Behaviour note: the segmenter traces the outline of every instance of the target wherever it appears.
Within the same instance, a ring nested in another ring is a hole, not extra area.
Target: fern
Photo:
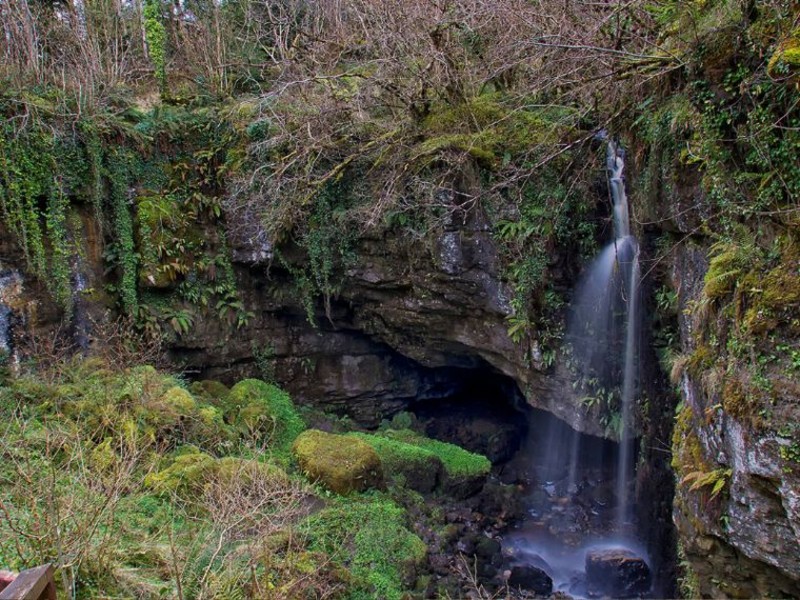
[[[689,490],[695,491],[711,487],[709,499],[714,499],[720,494],[727,484],[732,474],[732,468],[726,469],[717,469],[708,472],[704,471],[698,471],[690,472],[681,479],[681,484],[691,483]]]

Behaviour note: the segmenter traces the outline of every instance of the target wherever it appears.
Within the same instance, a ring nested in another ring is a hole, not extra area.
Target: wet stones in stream
[[[553,582],[550,576],[542,569],[532,565],[521,565],[513,568],[508,579],[508,586],[513,590],[529,591],[541,596],[549,596],[553,590]]]
[[[631,598],[640,597],[648,594],[651,588],[652,580],[650,569],[645,560],[625,548],[612,548],[591,550],[587,553],[585,566],[587,581],[587,591],[591,597],[609,596],[615,598]]]

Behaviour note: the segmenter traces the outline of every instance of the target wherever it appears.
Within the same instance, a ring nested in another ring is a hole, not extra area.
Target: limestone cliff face
[[[437,234],[417,240],[401,232],[385,231],[364,235],[357,241],[356,256],[343,278],[338,296],[332,298],[328,315],[321,305],[315,306],[315,328],[309,322],[289,275],[276,261],[268,269],[262,258],[269,253],[252,248],[236,248],[234,254],[238,263],[238,281],[248,308],[257,314],[248,326],[234,333],[219,321],[205,320],[175,344],[174,353],[191,367],[212,378],[252,373],[254,349],[268,348],[268,362],[281,382],[302,402],[321,403],[348,413],[365,423],[374,423],[406,407],[412,400],[439,397],[453,393],[459,385],[459,369],[483,369],[488,377],[503,376],[507,384],[515,384],[530,405],[549,410],[584,431],[600,435],[604,434],[596,416],[587,415],[569,385],[571,375],[563,365],[545,368],[535,341],[519,344],[509,339],[507,318],[511,313],[508,289],[501,276],[502,264],[487,216],[478,211],[472,211]],[[305,258],[284,248],[285,259],[299,263]]]
[[[419,240],[402,231],[383,231],[362,235],[355,243],[355,258],[342,277],[340,288],[327,310],[319,298],[314,299],[312,323],[291,271],[308,259],[297,248],[281,248],[283,262],[271,259],[271,248],[233,247],[233,257],[238,289],[246,309],[254,314],[245,326],[237,328],[211,311],[197,311],[190,331],[169,337],[168,348],[176,363],[191,375],[231,380],[268,371],[301,402],[322,405],[374,425],[416,401],[448,396],[467,384],[461,369],[478,369],[499,383],[498,397],[486,399],[503,405],[516,395],[533,406],[548,410],[584,432],[605,435],[597,414],[588,414],[572,390],[572,375],[563,363],[545,367],[538,344],[534,337],[517,344],[509,338],[507,317],[512,313],[507,285],[502,280],[503,267],[489,218],[477,208],[453,220],[445,229]],[[31,277],[24,278],[24,260],[11,235],[3,235],[2,272],[14,277],[15,295],[12,318],[48,335],[59,326],[61,315],[40,282]],[[110,279],[102,261],[103,245],[96,225],[89,214],[81,216],[83,224],[80,268],[81,290],[75,289],[76,313],[89,322],[100,322],[113,313],[113,299],[104,290]],[[151,294],[169,294],[169,290],[152,283]],[[147,291],[148,280],[140,278],[139,287]],[[61,327],[61,334],[69,334],[69,327]]]
[[[797,340],[790,327],[777,326],[765,346],[746,346],[746,352],[739,352],[740,339],[731,332],[741,326],[737,317],[714,312],[723,300],[709,301],[707,286],[709,263],[708,242],[685,242],[675,251],[672,267],[673,285],[678,292],[681,336],[686,364],[679,381],[682,400],[673,437],[673,463],[677,484],[673,516],[685,556],[696,575],[700,594],[707,597],[797,597],[800,593],[800,469],[796,423],[800,417],[800,395],[792,367],[783,360],[777,347],[796,347]],[[760,274],[767,287],[768,272]],[[740,317],[748,307],[739,306]],[[720,327],[731,329],[727,336]]]

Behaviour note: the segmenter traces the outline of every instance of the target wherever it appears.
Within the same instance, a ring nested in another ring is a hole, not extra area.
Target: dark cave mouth
[[[432,438],[458,445],[470,451],[485,455],[495,465],[511,459],[521,449],[528,432],[528,407],[516,383],[510,378],[488,367],[465,368],[445,367],[433,370],[433,383],[408,405],[407,411],[413,415],[415,428]]]
[[[506,465],[517,473],[516,481],[539,482],[567,477],[569,469],[592,472],[605,479],[614,479],[619,456],[619,444],[612,440],[576,431],[564,421],[548,411],[531,407],[513,379],[487,366],[469,367],[443,367],[428,370],[418,395],[404,409],[413,416],[414,428],[432,438],[455,444],[486,456],[494,465]]]

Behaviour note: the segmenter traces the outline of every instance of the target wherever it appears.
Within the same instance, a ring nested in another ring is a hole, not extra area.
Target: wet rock
[[[509,460],[520,446],[526,429],[526,421],[520,417],[520,413],[507,404],[505,399],[512,398],[515,392],[512,388],[501,394],[499,390],[486,388],[482,378],[465,379],[465,389],[446,400],[421,402],[413,408],[427,436],[454,444],[476,453],[484,455],[494,464]]]
[[[645,595],[650,591],[652,578],[650,569],[645,560],[629,550],[620,548],[614,548],[588,551],[586,558],[586,568],[587,584],[590,595],[605,595],[617,598],[631,598]]]
[[[508,579],[508,586],[513,589],[520,589],[533,592],[538,595],[548,596],[552,593],[553,587],[553,582],[549,575],[543,570],[537,567],[530,565],[514,566]]]
[[[478,534],[472,532],[468,532],[456,543],[456,549],[460,552],[467,555],[476,555],[476,545],[479,540]]]
[[[479,539],[475,545],[475,555],[480,559],[491,561],[497,556],[501,556],[501,545],[497,540],[483,536]]]

